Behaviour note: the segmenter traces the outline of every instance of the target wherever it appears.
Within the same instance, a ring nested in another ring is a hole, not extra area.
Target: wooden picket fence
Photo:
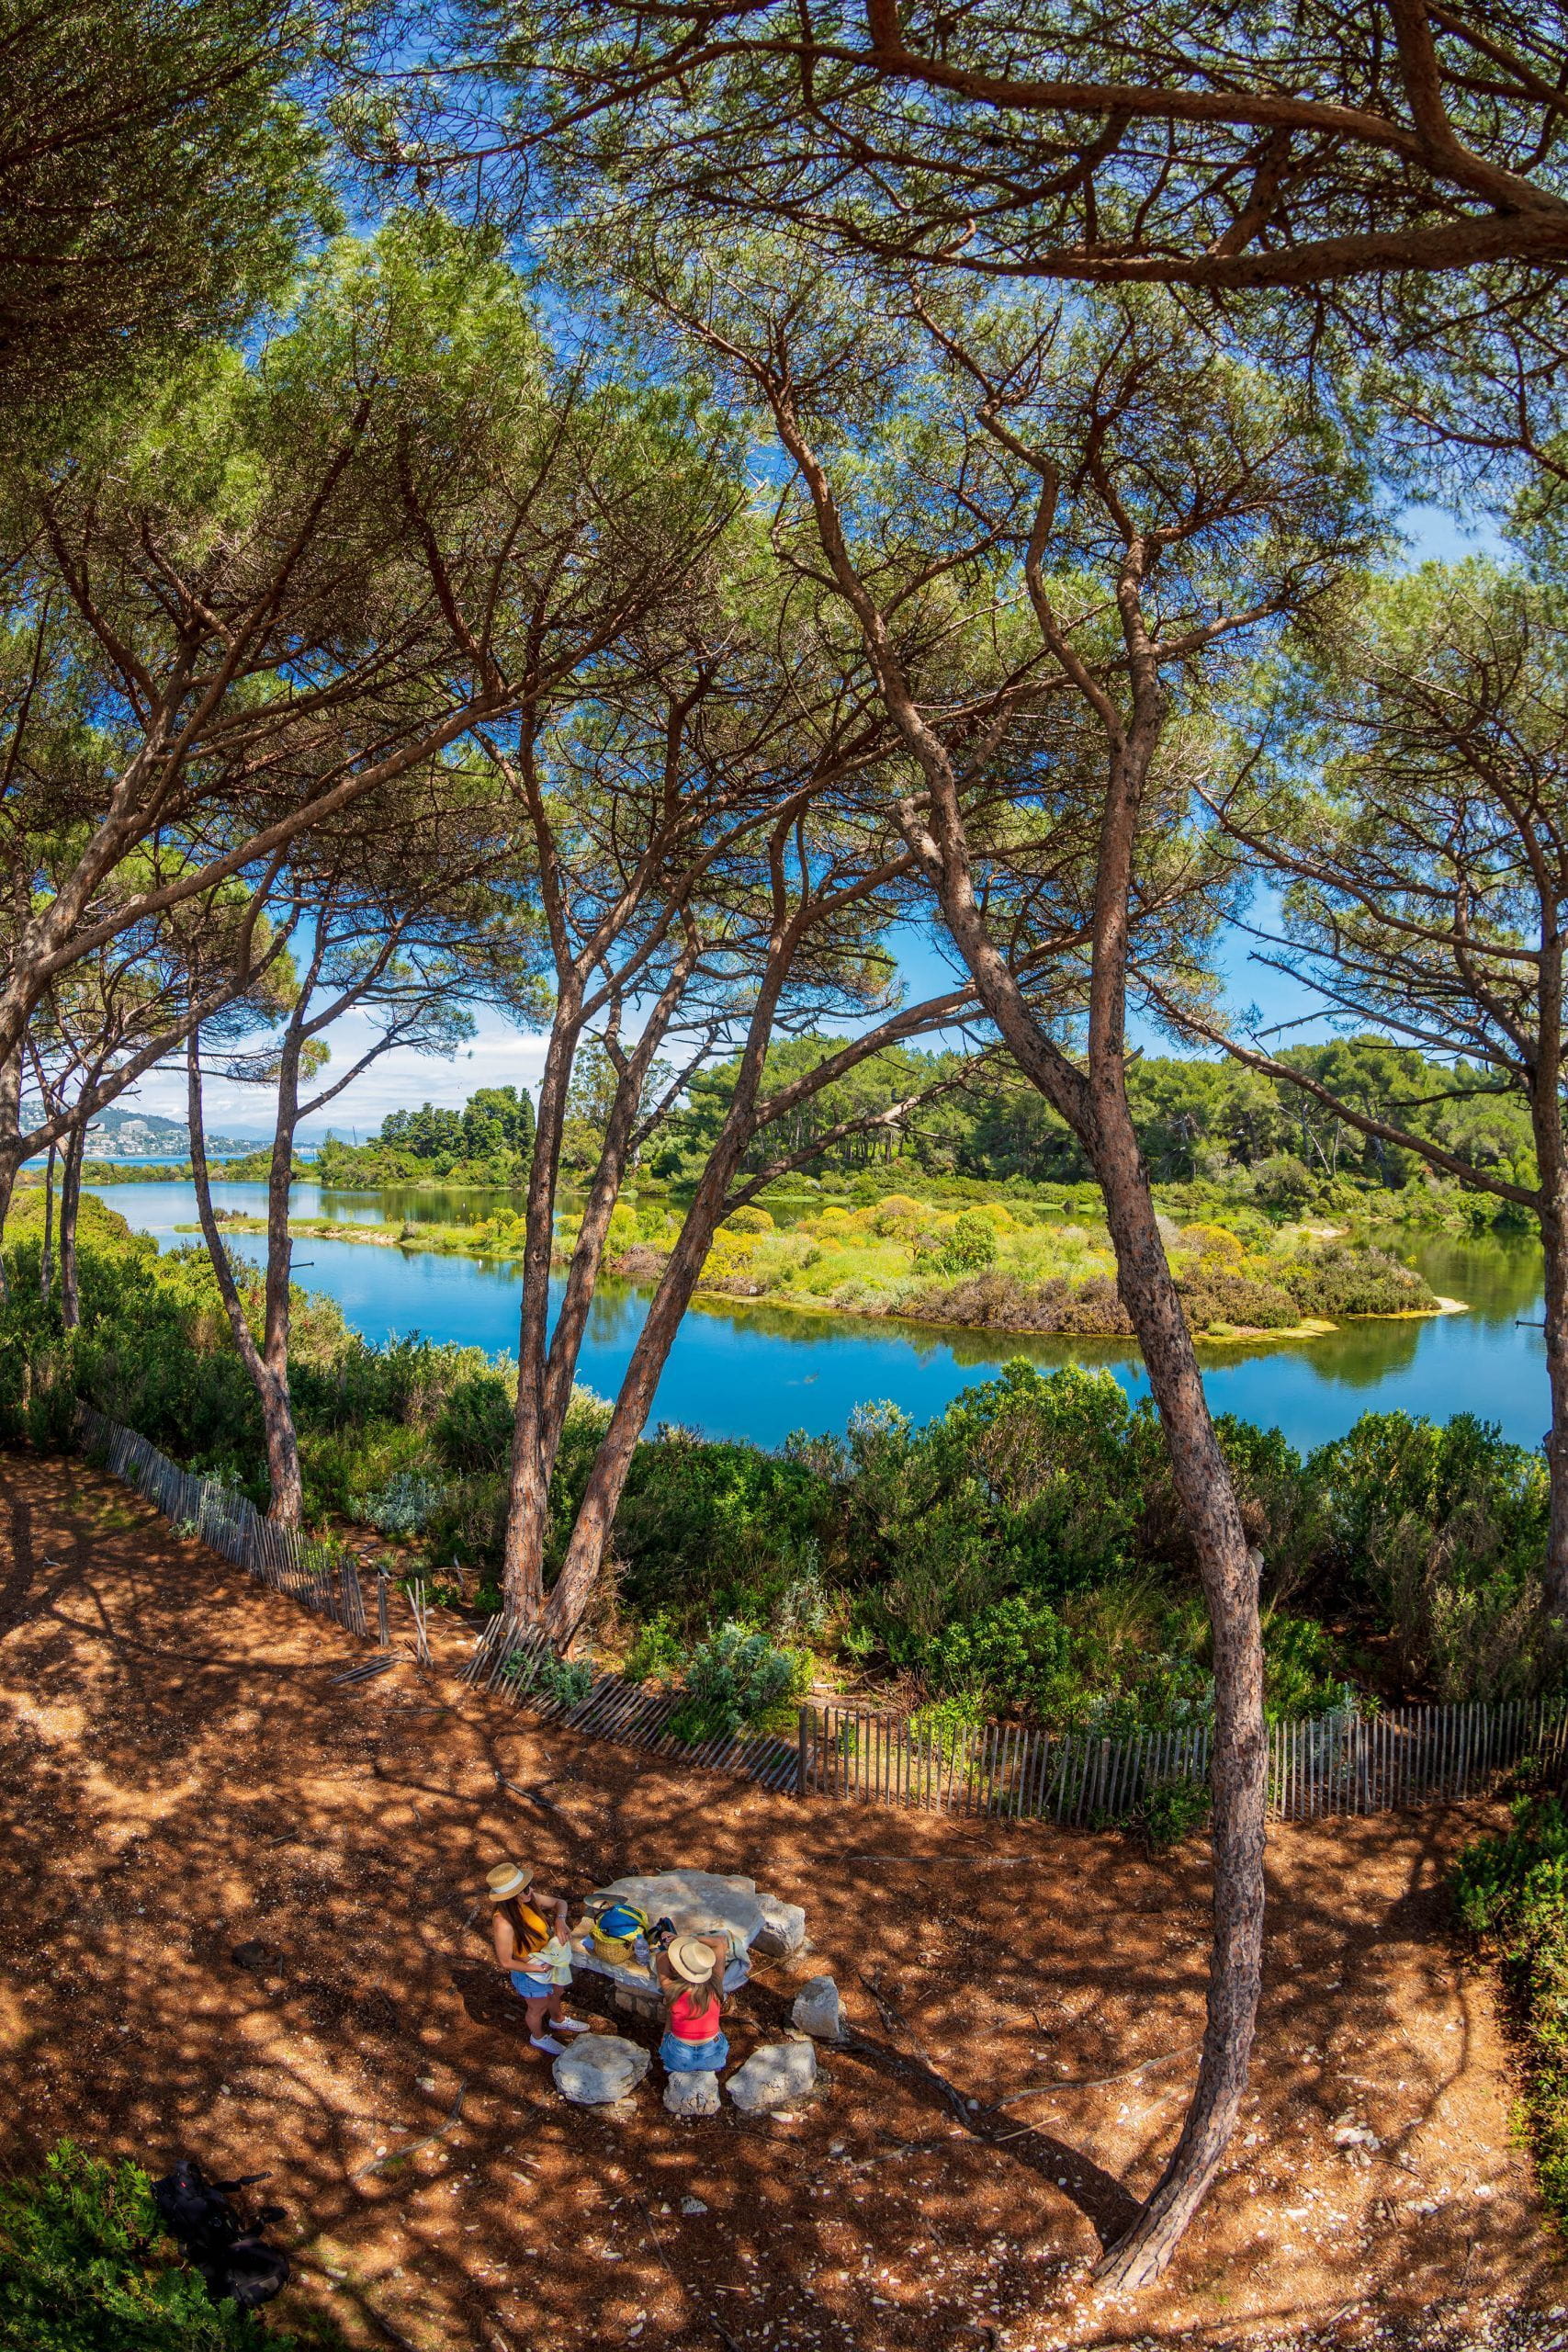
[[[1206,1785],[1213,1735],[1207,1724],[1115,1736],[997,1724],[942,1730],[886,1713],[831,1705],[800,1707],[794,1737],[728,1734],[694,1742],[682,1736],[683,1694],[657,1692],[558,1658],[545,1639],[502,1612],[489,1620],[462,1671],[465,1679],[582,1734],[749,1777],[766,1789],[980,1817],[1046,1818],[1063,1825],[1102,1825],[1140,1817],[1164,1791]],[[1527,1759],[1543,1771],[1568,1762],[1568,1700],[1542,1700],[1405,1707],[1365,1714],[1350,1708],[1270,1729],[1269,1811],[1284,1820],[1368,1814],[1483,1794]],[[391,1643],[388,1577],[378,1576],[375,1629],[369,1625],[356,1565],[350,1555],[266,1521],[247,1499],[212,1479],[182,1470],[138,1433],[83,1406],[79,1434],[113,1473],[251,1577],[385,1648]],[[423,1587],[408,1593],[415,1657],[430,1663]]]
[[[1179,1783],[1207,1783],[1213,1736],[1208,1724],[1114,1736],[993,1724],[942,1736],[886,1714],[829,1706],[801,1711],[798,1785],[806,1792],[975,1815],[1048,1818],[1068,1826],[1111,1822],[1143,1815],[1156,1792]],[[1314,1719],[1276,1724],[1269,1733],[1269,1809],[1282,1820],[1372,1813],[1481,1794],[1528,1758],[1549,1770],[1568,1756],[1568,1701],[1544,1700],[1407,1707],[1364,1714],[1348,1708]]]
[[[681,1757],[685,1761],[744,1774],[769,1790],[800,1789],[800,1744],[773,1736],[724,1736],[695,1743],[682,1737],[674,1726],[685,1703],[682,1693],[654,1693],[611,1674],[592,1675],[586,1691],[573,1696],[573,1682],[583,1671],[558,1659],[548,1642],[502,1612],[491,1618],[463,1671],[465,1679],[525,1704],[543,1720],[556,1721],[592,1736]]]
[[[728,1734],[694,1746],[674,1729],[685,1703],[681,1693],[655,1693],[609,1674],[594,1676],[580,1696],[543,1638],[500,1614],[490,1620],[464,1672],[467,1679],[578,1732],[745,1774],[771,1789],[972,1816],[1044,1818],[1071,1826],[1139,1818],[1163,1790],[1207,1785],[1213,1734],[1209,1724],[1113,1736],[995,1724],[945,1733],[888,1713],[829,1705],[799,1708],[795,1740]],[[1273,1726],[1269,1740],[1269,1811],[1283,1819],[1366,1814],[1481,1794],[1528,1757],[1548,1769],[1568,1756],[1568,1701],[1540,1700],[1404,1708],[1365,1715],[1348,1709]]]
[[[140,1433],[82,1406],[78,1424],[80,1439],[115,1476],[137,1489],[177,1527],[187,1530],[261,1584],[296,1600],[364,1640],[371,1637],[357,1567],[351,1555],[290,1529],[269,1522],[246,1498],[210,1477],[181,1470]],[[384,1646],[390,1639],[383,1579],[378,1596],[377,1637]]]

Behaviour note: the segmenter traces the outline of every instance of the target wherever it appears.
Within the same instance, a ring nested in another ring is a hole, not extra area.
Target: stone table
[[[728,1933],[739,1951],[764,1957],[784,1957],[800,1949],[805,1940],[805,1911],[759,1892],[750,1877],[727,1876],[694,1869],[675,1869],[661,1872],[627,1874],[594,1891],[588,1900],[592,1910],[619,1901],[643,1911],[651,1922],[668,1917],[681,1933]],[[574,1947],[574,1969],[610,1981],[614,2007],[652,2023],[659,2018],[663,1997],[652,1962],[613,1964]]]

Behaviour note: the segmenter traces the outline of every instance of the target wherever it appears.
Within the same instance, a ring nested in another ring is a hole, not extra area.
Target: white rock
[[[806,1941],[806,1914],[801,1906],[786,1903],[771,1894],[761,1894],[756,1898],[761,1916],[761,1925],[753,1940],[753,1948],[761,1957],[785,1958],[799,1951]]]
[[[713,2069],[692,2071],[675,2071],[669,2074],[663,2098],[664,2108],[672,2114],[682,2117],[718,2113],[721,2105],[717,2074]]]
[[[727,2086],[737,2108],[752,2112],[774,2112],[793,2106],[808,2097],[816,2082],[818,2069],[815,2047],[809,2040],[761,2046],[728,2081]]]
[[[834,1980],[829,1974],[807,1979],[795,1997],[791,2012],[792,2023],[815,2039],[835,2041],[842,2039],[843,2020],[840,1995]]]
[[[585,2106],[605,2106],[624,2098],[640,2083],[651,2064],[649,2052],[623,2037],[594,2032],[580,2038],[553,2063],[552,2073],[556,2086],[570,2103]]]
[[[705,2202],[694,2195],[688,2195],[682,2199],[680,2210],[683,2216],[694,2217],[705,2214],[710,2210]]]

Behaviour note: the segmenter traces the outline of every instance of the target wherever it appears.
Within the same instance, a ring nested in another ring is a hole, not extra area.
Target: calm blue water
[[[1519,1323],[1540,1316],[1540,1250],[1526,1240],[1435,1243],[1410,1253],[1438,1294],[1470,1301],[1470,1313],[1414,1320],[1354,1322],[1318,1340],[1204,1349],[1205,1384],[1213,1408],[1279,1428],[1303,1450],[1344,1431],[1364,1410],[1401,1408],[1438,1420],[1466,1410],[1497,1422],[1514,1441],[1537,1444],[1549,1419],[1542,1334]],[[656,1418],[772,1446],[794,1430],[839,1431],[857,1404],[888,1398],[919,1421],[940,1413],[963,1388],[1021,1353],[1045,1367],[1075,1361],[1111,1367],[1134,1396],[1148,1385],[1136,1352],[1124,1343],[1028,1340],[794,1313],[727,1302],[695,1308],[686,1317],[658,1393]],[[518,1283],[509,1264],[301,1238],[297,1245],[297,1279],[338,1302],[347,1320],[374,1341],[413,1333],[509,1354],[517,1341]],[[641,1293],[614,1284],[596,1301],[578,1376],[592,1388],[615,1393],[646,1310]],[[152,1182],[98,1188],[108,1204],[168,1249],[194,1239],[175,1230],[196,1220],[189,1183]],[[451,1215],[428,1196],[344,1193],[297,1185],[294,1213],[377,1223],[389,1215]],[[214,1185],[218,1204],[257,1214],[265,1206],[261,1184]],[[233,1236],[234,1254],[261,1259],[262,1237]]]

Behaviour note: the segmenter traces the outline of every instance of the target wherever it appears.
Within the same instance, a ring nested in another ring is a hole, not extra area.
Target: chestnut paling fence
[[[180,1530],[187,1531],[259,1582],[299,1601],[363,1639],[376,1638],[384,1648],[391,1641],[389,1578],[378,1577],[374,1630],[368,1620],[356,1563],[348,1553],[268,1521],[243,1497],[213,1477],[182,1470],[139,1433],[83,1406],[78,1408],[78,1435],[83,1444],[118,1477],[139,1491]],[[408,1594],[415,1654],[428,1661],[423,1589]]]
[[[557,1658],[543,1638],[502,1612],[489,1620],[462,1669],[464,1679],[576,1731],[746,1775],[770,1789],[979,1816],[1040,1817],[1086,1826],[1138,1817],[1163,1791],[1207,1781],[1213,1735],[1207,1724],[1117,1736],[993,1724],[953,1731],[874,1711],[833,1704],[799,1708],[793,1736],[705,1731],[684,1694],[660,1692]],[[1406,1707],[1366,1713],[1349,1708],[1270,1728],[1269,1810],[1279,1818],[1365,1814],[1482,1794],[1528,1759],[1546,1770],[1568,1758],[1568,1700],[1544,1699]],[[272,1523],[220,1482],[181,1470],[139,1433],[83,1408],[81,1437],[110,1471],[249,1575],[365,1638],[389,1645],[389,1579],[379,1576],[373,1630],[352,1555]],[[423,1587],[408,1591],[415,1657],[430,1662]]]
[[[1114,1736],[992,1723],[953,1732],[872,1710],[829,1705],[800,1707],[795,1740],[725,1733],[694,1745],[682,1735],[690,1702],[682,1694],[654,1693],[609,1674],[575,1687],[539,1638],[501,1615],[491,1619],[465,1671],[468,1678],[575,1729],[746,1773],[770,1788],[976,1815],[1049,1818],[1064,1824],[1090,1825],[1137,1817],[1160,1790],[1208,1781],[1213,1731],[1207,1724]],[[1277,1724],[1269,1735],[1269,1811],[1282,1819],[1379,1812],[1418,1803],[1478,1795],[1529,1757],[1547,1767],[1568,1753],[1568,1702],[1556,1699],[1403,1708],[1367,1715],[1348,1708],[1318,1718]]]

